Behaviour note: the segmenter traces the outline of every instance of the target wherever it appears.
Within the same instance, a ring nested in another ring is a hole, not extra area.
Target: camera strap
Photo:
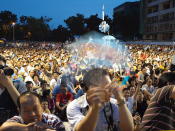
[[[112,105],[109,101],[108,103],[106,103],[103,110],[105,118],[107,122],[108,126],[108,131],[115,131],[113,130],[117,131],[116,126],[115,128],[116,124],[115,126],[113,118],[113,112]]]

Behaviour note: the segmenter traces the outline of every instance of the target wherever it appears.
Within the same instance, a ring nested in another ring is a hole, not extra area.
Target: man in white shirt
[[[70,123],[74,130],[75,131],[112,131],[116,131],[120,129],[122,131],[133,131],[133,121],[132,116],[127,107],[125,103],[124,98],[119,90],[119,88],[116,88],[116,85],[111,83],[110,77],[108,72],[103,69],[98,68],[90,70],[86,73],[83,79],[85,93],[86,94],[80,97],[81,98],[76,99],[69,104],[67,108],[67,117]],[[116,99],[111,98],[112,93]]]
[[[34,83],[32,76],[33,78],[34,72],[34,70],[32,70],[28,73],[30,74],[26,76],[24,82],[31,81],[32,81],[32,82],[35,88],[36,85],[35,82]]]
[[[59,79],[59,75],[61,75],[57,72],[54,72],[53,75],[53,77],[51,81],[50,82],[50,87],[54,88],[58,83],[58,85],[61,84],[61,79]]]
[[[123,94],[125,98],[126,102],[126,104],[131,113],[133,113],[134,100],[134,96],[130,97],[130,89],[128,88],[124,88],[123,90]]]
[[[148,93],[153,94],[154,93],[156,89],[155,88],[152,84],[152,80],[150,79],[148,79],[146,83],[146,85],[145,83],[142,87],[143,92],[144,90],[150,92]]]

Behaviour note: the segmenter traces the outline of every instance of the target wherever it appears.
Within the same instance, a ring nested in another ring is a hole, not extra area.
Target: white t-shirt
[[[145,90],[152,94],[155,92],[155,87],[151,85],[149,88],[147,84],[146,84],[142,86],[142,90]]]
[[[29,65],[27,68],[28,73],[29,72],[35,69],[33,68],[35,67],[33,67]]]
[[[71,102],[69,104],[67,108],[67,116],[68,120],[71,125],[72,128],[74,129],[76,126],[86,115],[87,109],[85,108],[89,106],[89,105],[86,99],[86,94],[84,94],[84,95],[80,97],[77,99],[75,99]],[[104,115],[104,110],[102,109],[104,108],[100,109],[97,123],[96,128],[94,131],[107,131],[108,127],[108,125]],[[118,124],[120,120],[119,113],[118,105],[116,104],[117,102],[115,99],[111,98],[110,101],[111,105],[112,103],[113,115],[113,119],[114,123],[118,129]]]
[[[35,87],[36,85],[32,78],[28,75],[27,77],[26,75],[24,82],[31,81]]]
[[[53,78],[50,82],[50,86],[53,87],[55,87],[57,85],[57,81],[54,79]]]

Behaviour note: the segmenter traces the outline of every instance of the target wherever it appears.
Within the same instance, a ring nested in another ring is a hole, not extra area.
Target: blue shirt
[[[15,79],[12,80],[14,85],[20,94],[21,94],[27,91],[27,89],[25,85],[25,84],[21,78],[16,79],[14,80]]]
[[[75,97],[76,99],[83,95],[84,95],[84,93],[83,89],[79,89]]]
[[[59,92],[60,94],[60,85],[56,85],[53,90],[52,93],[54,95],[58,94]],[[68,83],[67,87],[68,91],[72,93],[73,95],[74,93],[74,91],[70,85]]]

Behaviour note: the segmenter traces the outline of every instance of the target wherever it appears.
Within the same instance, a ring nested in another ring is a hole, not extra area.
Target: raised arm
[[[90,107],[88,112],[86,116],[83,118],[85,119],[83,119],[76,125],[75,130],[76,131],[91,131],[95,130],[96,125],[98,118],[99,113],[99,109],[98,106],[93,105],[93,106]]]
[[[172,93],[170,97],[174,99],[175,101],[175,85],[172,90]]]
[[[89,109],[87,114],[77,125],[76,123],[75,131],[94,131],[96,127],[97,121],[99,117],[99,111],[102,105],[106,100],[107,102],[106,97],[106,95],[104,89],[98,88],[94,88],[90,89],[87,93],[87,100],[90,106],[89,105]]]
[[[15,122],[7,122],[9,121],[5,122],[0,128],[0,131],[55,131],[57,130],[52,130],[50,126],[44,123],[40,122],[35,122],[27,124],[23,124]]]
[[[114,92],[113,92],[115,97],[117,100],[118,107],[119,111],[120,121],[119,126],[121,131],[133,131],[134,129],[133,117],[132,116],[126,104],[125,105],[124,97],[122,95],[121,91],[118,91],[116,88]]]
[[[29,127],[33,125],[34,124],[30,124],[28,125],[22,124],[15,122],[6,122],[0,127],[0,131],[30,131],[29,128]]]
[[[15,104],[17,105],[17,99],[20,95],[16,88],[14,86],[9,76],[5,76],[2,70],[0,70],[0,85],[1,85],[5,88],[6,88],[12,99]]]
[[[140,89],[142,86],[142,82],[138,82],[136,89],[136,91],[134,95],[134,100],[138,99],[137,98],[138,92],[139,94]]]

